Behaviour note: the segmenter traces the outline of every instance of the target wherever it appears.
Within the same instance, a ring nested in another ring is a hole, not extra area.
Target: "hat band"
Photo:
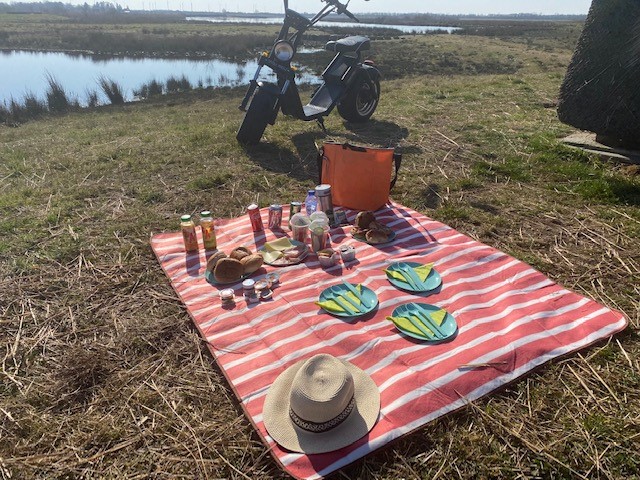
[[[354,409],[355,405],[355,397],[352,396],[350,401],[346,408],[337,416],[325,422],[317,423],[308,421],[301,418],[290,408],[289,414],[294,424],[304,430],[314,433],[322,433],[330,430],[336,427],[344,421]]]

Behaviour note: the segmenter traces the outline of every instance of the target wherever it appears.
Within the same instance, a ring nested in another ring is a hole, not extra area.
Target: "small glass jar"
[[[235,297],[234,290],[229,288],[230,289],[224,289],[219,292],[220,300],[221,298],[221,303],[223,307],[231,307],[235,306]]]
[[[247,305],[259,302],[259,298],[255,290],[255,281],[251,279],[245,279],[242,283],[243,291],[243,295]]]
[[[254,291],[255,287],[255,281],[252,279],[246,279],[242,282],[243,292],[245,294],[250,293]]]
[[[271,288],[278,285],[279,284],[280,276],[278,273],[274,272],[267,274],[266,278],[270,288]]]
[[[255,292],[259,299],[270,299],[272,295],[272,291],[271,291],[269,282],[266,280],[260,280],[255,283]]]
[[[260,295],[262,291],[269,288],[268,282],[265,280],[260,280],[256,282],[255,281],[254,289],[255,287],[255,292],[259,295]]]
[[[339,250],[341,257],[343,261],[343,262],[347,262],[355,260],[356,256],[356,252],[354,247],[349,245],[342,245]]]

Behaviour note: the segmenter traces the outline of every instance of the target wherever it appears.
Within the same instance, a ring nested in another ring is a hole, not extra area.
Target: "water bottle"
[[[308,193],[306,198],[305,199],[305,206],[306,212],[308,216],[315,212],[317,209],[317,199],[316,195],[315,190],[308,190]]]

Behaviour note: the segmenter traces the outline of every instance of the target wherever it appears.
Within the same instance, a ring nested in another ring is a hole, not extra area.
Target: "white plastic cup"
[[[297,241],[304,243],[306,243],[311,222],[308,216],[301,213],[297,213],[291,217],[290,222],[290,226],[292,233],[292,238]]]
[[[329,222],[329,219],[325,212],[321,211],[316,211],[309,216],[311,222],[317,221],[321,221],[327,224],[328,226]]]

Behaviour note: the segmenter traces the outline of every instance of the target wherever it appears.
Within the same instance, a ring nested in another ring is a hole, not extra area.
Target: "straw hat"
[[[377,421],[380,407],[380,395],[376,384],[365,372],[350,363],[326,354],[320,354],[308,359],[298,362],[290,367],[277,378],[271,386],[266,396],[263,413],[264,424],[270,436],[281,446],[289,450],[309,454],[329,452],[350,445],[367,434]]]

